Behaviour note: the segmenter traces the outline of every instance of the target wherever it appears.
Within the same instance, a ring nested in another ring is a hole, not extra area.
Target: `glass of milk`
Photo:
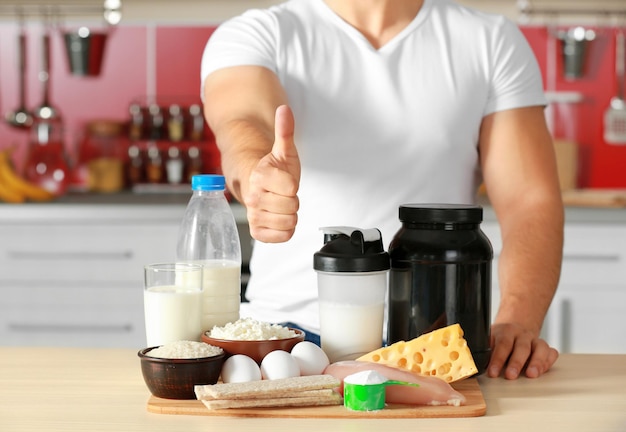
[[[202,330],[201,322],[202,274],[202,265],[187,263],[157,263],[144,266],[144,309],[147,347],[159,346],[171,342],[181,340],[200,341]]]

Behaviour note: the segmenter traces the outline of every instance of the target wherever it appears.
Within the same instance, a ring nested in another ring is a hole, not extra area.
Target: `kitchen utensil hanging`
[[[615,72],[616,74],[617,94],[610,100],[610,105],[604,115],[604,138],[607,143],[614,144],[626,144],[626,104],[624,90],[625,92],[626,69],[625,58],[626,54],[624,29],[622,28],[616,30],[615,42],[616,46]]]
[[[564,68],[564,75],[567,80],[574,80],[583,77],[585,73],[589,45],[591,41],[595,40],[596,36],[595,31],[581,26],[577,26],[566,30],[562,30],[557,33],[557,38],[561,41],[561,45]]]
[[[19,105],[15,111],[9,112],[6,116],[7,122],[12,126],[19,128],[27,128],[31,126],[33,122],[33,116],[26,106],[26,46],[27,42],[26,31],[24,22],[24,18],[20,13],[19,22],[18,47],[18,56],[19,82],[18,86],[19,96]]]
[[[108,31],[95,31],[85,26],[83,26],[74,31],[65,31],[63,35],[64,39],[69,68],[72,75],[83,76],[96,76],[100,75],[102,63],[105,51],[106,42],[108,35]]]
[[[42,99],[40,104],[34,111],[34,118],[31,135],[31,142],[45,144],[55,140],[57,136],[62,140],[63,123],[61,113],[51,102],[50,97],[51,65],[51,39],[50,35],[51,23],[51,16],[46,16],[43,23],[43,33],[41,37],[41,65],[39,75],[39,80],[42,86]]]
[[[114,0],[105,0],[105,9],[112,14],[105,13],[100,22],[96,22],[83,23],[79,26],[73,27],[67,27],[61,31],[65,47],[66,57],[70,73],[75,76],[88,77],[95,77],[100,75],[105,54],[105,49],[108,38],[116,28],[117,21],[112,16],[119,7],[121,7],[121,2]]]
[[[47,18],[44,23],[44,27],[43,34],[41,38],[41,68],[39,74],[39,80],[42,85],[42,101],[39,107],[38,106],[34,112],[35,118],[43,120],[51,120],[61,116],[59,112],[51,103],[50,98],[51,61],[50,48],[50,26]]]

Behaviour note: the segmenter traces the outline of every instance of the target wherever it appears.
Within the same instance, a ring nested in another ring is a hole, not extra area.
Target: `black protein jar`
[[[406,204],[399,207],[399,216],[402,226],[390,243],[389,250],[391,265],[389,288],[388,343],[412,339],[430,331],[456,323],[461,325],[480,374],[485,371],[490,359],[491,289],[491,270],[493,251],[491,244],[480,228],[483,212],[480,206],[444,204]]]

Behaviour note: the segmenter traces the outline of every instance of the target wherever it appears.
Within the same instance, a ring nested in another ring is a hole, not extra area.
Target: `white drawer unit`
[[[594,287],[568,286],[562,285],[555,297],[550,309],[546,327],[548,338],[560,352],[573,353],[597,353],[620,354],[626,353],[626,286],[610,285]]]
[[[542,334],[550,344],[562,352],[583,353],[626,353],[626,259],[626,210],[616,209],[597,209],[600,221],[595,222],[587,210],[584,220],[578,220],[574,209],[567,209],[566,220],[562,271],[558,289],[547,315]],[[494,250],[493,277],[493,296],[492,311],[495,316],[500,299],[497,272],[498,258],[502,245],[498,224],[493,221],[483,223],[483,230],[491,240]]]
[[[8,280],[32,280],[47,281],[51,280],[78,281],[107,279],[120,281],[135,280],[141,271],[143,265],[154,260],[170,260],[174,259],[178,224],[155,223],[115,225],[110,225],[103,222],[96,224],[75,223],[50,225],[33,223],[8,226],[0,226],[0,238],[5,239],[2,247],[3,253],[0,257],[0,268],[4,268],[1,278]]]
[[[143,265],[153,262],[174,260],[177,232],[185,206],[161,205],[129,205],[114,207],[107,206],[42,204],[11,207],[3,205],[0,223],[0,345],[127,347],[139,348],[146,344],[143,317]]]
[[[0,345],[119,347],[142,348],[145,344],[145,334],[143,304],[143,268],[144,264],[174,260],[179,225],[186,207],[188,196],[129,196],[67,197],[68,202],[18,205],[0,205]],[[252,245],[242,205],[233,205],[241,239],[243,257],[246,268]]]
[[[626,219],[623,225],[603,225],[572,223],[566,225],[564,244],[564,252],[561,281],[561,285],[583,285],[588,286],[626,284]]]
[[[53,284],[45,286],[15,286],[24,295],[32,295],[31,302],[18,301],[4,302],[0,305],[0,339],[3,345],[104,347],[125,347],[134,348],[144,346],[145,336],[141,284],[96,287],[84,285],[80,286],[60,287]],[[82,295],[76,295],[78,290]]]

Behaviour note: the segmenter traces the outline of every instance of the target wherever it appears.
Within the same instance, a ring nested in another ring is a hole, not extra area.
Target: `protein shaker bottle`
[[[321,229],[324,233],[324,246],[314,254],[314,268],[317,272],[320,316],[320,331],[321,345],[331,361],[352,360],[382,346],[383,336],[384,309],[388,272],[390,267],[389,254],[384,251],[381,234],[378,229],[362,229],[350,227],[330,227]]]
[[[480,206],[439,204],[407,204],[399,207],[399,216],[402,226],[391,241],[389,248],[391,267],[389,282],[388,343],[409,340],[436,329],[456,323],[460,323],[479,372],[484,373],[490,358],[491,290],[491,267],[493,256],[491,243],[480,228],[483,214]]]

